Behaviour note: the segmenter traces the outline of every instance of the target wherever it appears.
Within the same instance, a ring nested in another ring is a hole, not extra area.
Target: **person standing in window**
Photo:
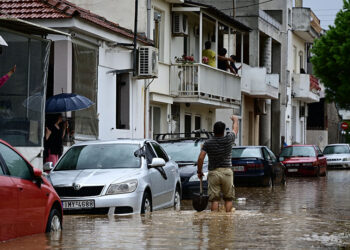
[[[0,87],[2,87],[13,74],[16,70],[16,65],[14,65],[14,67],[6,74],[0,78]]]
[[[205,50],[202,51],[202,54],[203,60],[205,56],[207,59],[207,60],[206,64],[212,67],[216,67],[216,53],[212,50],[211,49],[211,43],[210,41],[206,41],[205,44]]]
[[[57,114],[54,118],[54,122],[50,125],[45,128],[45,133],[44,156],[45,162],[52,162],[54,166],[62,154],[63,152],[63,139],[66,133],[66,129],[68,128],[68,121],[67,121],[63,123],[63,121],[62,114]]]

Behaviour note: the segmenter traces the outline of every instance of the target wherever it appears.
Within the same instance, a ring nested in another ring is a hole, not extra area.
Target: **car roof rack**
[[[207,139],[211,138],[213,135],[213,133],[205,130],[204,129],[200,129],[198,130],[193,130],[192,132],[182,133],[167,133],[155,134],[154,136],[155,140],[159,142],[162,141],[174,141],[191,140],[195,140],[196,142],[200,140]]]

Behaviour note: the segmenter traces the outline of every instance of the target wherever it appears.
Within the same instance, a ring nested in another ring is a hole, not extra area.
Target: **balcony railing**
[[[279,92],[279,74],[266,74],[266,68],[260,67],[250,67],[249,65],[243,64],[242,69],[242,92],[254,97],[272,99],[277,99]]]
[[[239,104],[241,99],[241,78],[230,73],[202,64],[195,64],[175,64],[171,66],[170,92],[174,97],[185,98],[196,98],[205,99],[222,103]]]
[[[294,98],[308,103],[317,102],[319,102],[320,98],[320,93],[321,89],[318,83],[318,79],[311,75],[305,74],[293,74],[293,79],[294,83],[293,86],[293,90]]]

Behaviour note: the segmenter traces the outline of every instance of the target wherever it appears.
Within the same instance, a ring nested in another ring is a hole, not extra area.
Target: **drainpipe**
[[[133,47],[134,45],[133,52],[133,75],[136,76],[137,74],[137,31],[138,13],[138,0],[135,0],[135,9],[134,26],[134,30]]]
[[[147,0],[147,38],[150,39],[151,23],[151,0]]]

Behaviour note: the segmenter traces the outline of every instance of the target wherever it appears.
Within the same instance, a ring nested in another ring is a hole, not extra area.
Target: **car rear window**
[[[93,145],[87,145],[77,146],[70,148],[66,154],[64,155],[55,168],[55,171],[68,170],[95,169],[107,169],[130,168],[136,168],[140,167],[140,158],[134,156],[134,152],[140,148],[137,144],[95,144]]]
[[[293,147],[284,147],[280,155],[282,157],[316,157],[315,149],[311,146],[297,146]]]
[[[168,143],[162,143],[161,145],[163,148],[172,159],[173,160],[177,162],[197,162],[199,154],[201,150],[202,144],[205,142],[172,142]],[[206,155],[205,161],[207,161],[207,157]]]
[[[232,151],[232,158],[250,158],[252,157],[257,158],[262,158],[261,152],[260,148],[233,148]]]
[[[343,154],[350,153],[348,147],[344,145],[338,145],[334,146],[326,146],[323,152],[325,154]]]

